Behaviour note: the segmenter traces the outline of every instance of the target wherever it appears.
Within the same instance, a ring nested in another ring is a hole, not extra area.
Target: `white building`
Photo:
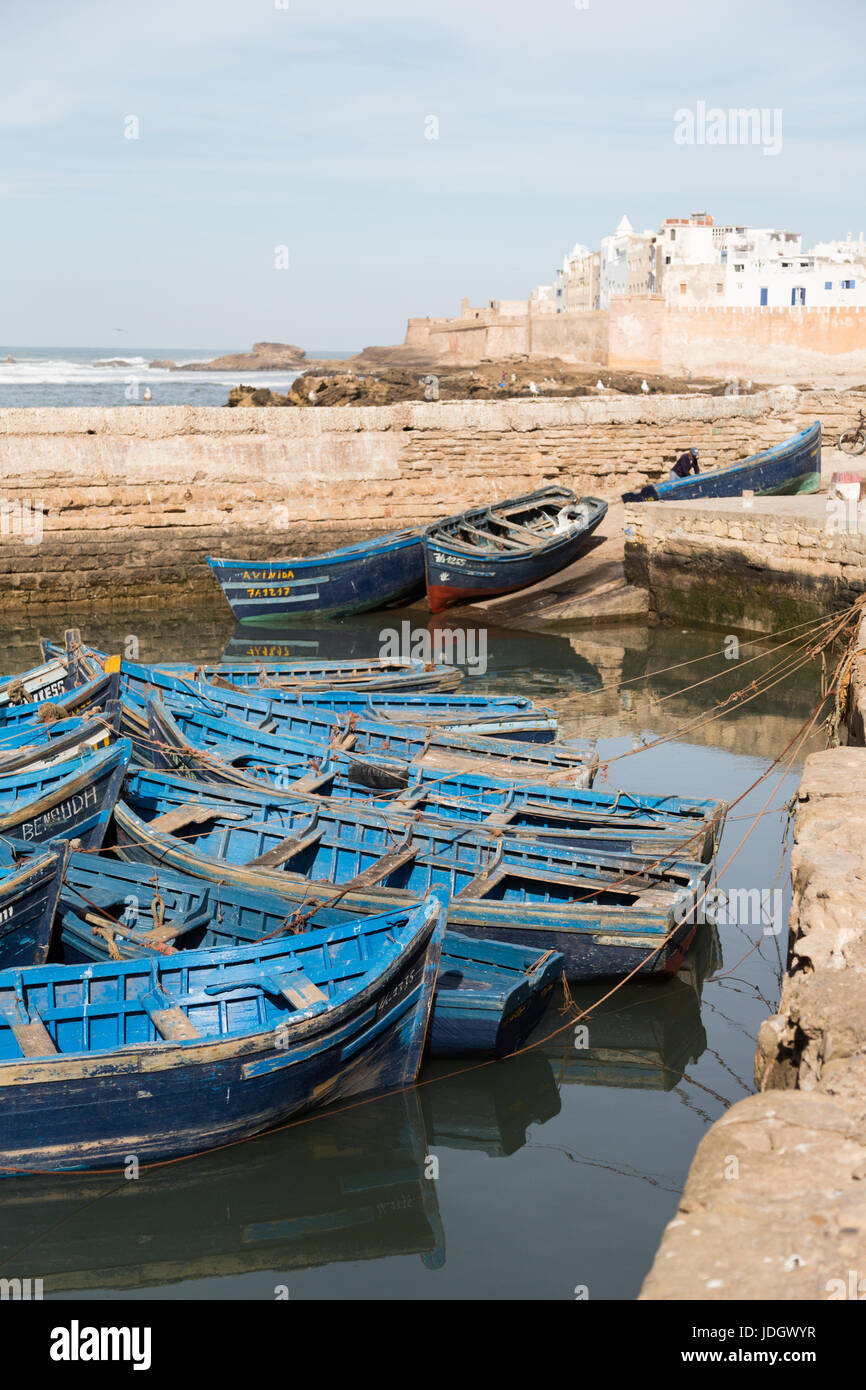
[[[552,285],[537,287],[532,294],[532,304],[551,313],[609,307],[612,294],[662,294],[672,307],[765,307],[773,309],[807,307],[866,306],[866,241],[862,232],[858,239],[821,242],[804,252],[801,234],[780,229],[714,224],[712,216],[703,210],[684,218],[667,218],[658,232],[636,233],[625,215],[612,235],[602,239],[599,253],[577,243],[565,257]]]
[[[650,230],[637,234],[624,214],[614,234],[601,240],[599,288],[599,308],[609,309],[611,295],[622,294],[653,294],[656,288],[656,234]]]
[[[659,286],[669,304],[689,307],[704,305],[774,308],[856,306],[866,304],[866,242],[825,242],[804,253],[801,234],[778,229],[714,225],[707,213],[693,213],[689,219],[668,219],[660,230],[658,252]]]

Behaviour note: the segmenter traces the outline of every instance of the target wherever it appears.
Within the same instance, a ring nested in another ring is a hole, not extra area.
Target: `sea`
[[[165,346],[143,347],[116,343],[98,347],[77,347],[0,345],[0,407],[41,407],[183,405],[214,406],[226,405],[230,389],[242,383],[285,392],[300,373],[289,371],[183,371],[183,364],[212,360],[246,350],[235,345],[213,348]],[[309,358],[348,358],[353,350],[314,349],[307,352]],[[154,360],[176,362],[181,370],[151,367]]]

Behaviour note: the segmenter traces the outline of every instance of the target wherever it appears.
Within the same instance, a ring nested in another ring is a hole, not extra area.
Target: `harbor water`
[[[509,1061],[427,1063],[418,1086],[404,1093],[306,1117],[277,1132],[191,1160],[143,1169],[136,1179],[113,1173],[4,1179],[0,1185],[0,1278],[24,1273],[43,1280],[45,1296],[283,1299],[634,1299],[676,1205],[694,1151],[712,1121],[750,1091],[757,1027],[775,1007],[785,958],[788,908],[787,811],[808,745],[774,765],[817,703],[818,672],[810,665],[755,699],[718,705],[773,665],[770,643],[738,644],[719,632],[598,626],[554,634],[461,630],[485,654],[461,688],[473,692],[526,694],[557,711],[564,737],[594,737],[601,761],[598,785],[734,801],[718,853],[719,887],[739,892],[739,908],[701,926],[680,976],[667,982],[561,988],[527,1048]],[[235,630],[215,605],[204,613],[67,615],[94,644],[144,661],[377,656],[384,626],[425,625],[422,612],[380,615],[285,633]],[[33,631],[0,631],[4,670],[20,670],[40,659]]]

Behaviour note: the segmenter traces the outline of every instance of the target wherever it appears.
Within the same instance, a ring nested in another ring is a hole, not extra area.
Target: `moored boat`
[[[237,561],[207,557],[207,562],[238,622],[258,624],[279,623],[296,616],[335,617],[405,603],[423,592],[424,565],[420,531],[404,529],[315,556],[261,561]]]
[[[30,966],[44,963],[51,943],[53,923],[69,846],[65,841],[49,842],[37,846],[11,842],[0,837],[0,970],[12,966]]]
[[[283,896],[224,883],[216,884],[169,869],[103,855],[72,853],[67,862],[58,912],[58,946],[65,964],[136,958],[148,954],[170,955],[182,950],[221,952],[290,933],[293,913]],[[450,930],[445,935],[426,1047],[431,1057],[479,1053],[494,1056],[506,1056],[523,1042],[544,1010],[562,970],[562,956],[489,940],[471,941]],[[304,922],[305,931],[335,927],[353,919],[350,911],[339,904],[323,907]]]
[[[383,757],[356,758],[352,753],[331,748],[323,757],[308,743],[252,729],[239,721],[223,719],[185,700],[151,698],[147,703],[148,737],[139,739],[143,762],[202,781],[227,796],[248,792],[256,796],[361,801],[396,819],[446,821],[493,835],[524,839],[549,839],[565,846],[612,853],[679,854],[682,858],[710,860],[723,828],[726,808],[724,802],[667,796],[499,782],[489,775],[450,775],[426,772],[423,765],[403,765]]]
[[[681,478],[662,481],[622,495],[623,502],[654,501],[675,501],[708,498],[740,497],[747,489],[758,495],[785,495],[817,492],[820,483],[821,461],[821,422],[816,420],[812,425],[781,443],[739,462],[717,469]]]
[[[6,776],[0,775],[0,835],[14,837],[28,843],[39,843],[54,839],[75,839],[87,850],[101,846],[132,752],[131,741],[121,738],[110,746],[56,762],[41,762],[29,764]]]
[[[226,716],[279,733],[297,735],[324,750],[334,746],[362,753],[379,753],[403,761],[421,761],[439,774],[450,769],[482,771],[519,780],[561,781],[574,786],[588,786],[595,772],[595,757],[590,741],[566,745],[507,737],[488,738],[481,734],[463,734],[433,725],[369,717],[351,710],[320,708],[285,697],[281,691],[256,692],[187,679],[164,669],[124,661],[120,663],[121,690],[142,700],[156,693],[168,693],[191,699]],[[122,723],[125,732],[146,739],[145,723],[129,701],[123,707],[132,717]],[[96,654],[84,648],[84,663],[96,662]]]
[[[0,707],[0,737],[15,730],[44,723],[87,716],[103,708],[118,695],[118,671],[99,673],[78,683],[70,682],[70,688],[63,692],[18,703],[7,703]]]
[[[196,1153],[259,1133],[311,1108],[411,1084],[420,1064],[444,933],[447,897],[434,891],[424,903],[340,926],[219,953],[207,951],[83,966],[45,966],[0,972],[0,1174],[122,1166],[132,1152],[140,1163]]]
[[[606,514],[607,502],[591,497],[579,498],[567,488],[552,486],[499,503],[471,509],[432,524],[424,532],[424,553],[428,602],[434,614],[454,605],[479,601],[526,588],[565,568],[577,558]]]
[[[163,669],[181,672],[209,682],[218,677],[234,685],[263,687],[295,692],[303,696],[318,694],[336,696],[340,691],[369,692],[377,697],[390,694],[396,697],[414,696],[456,688],[462,677],[457,666],[411,658],[380,658],[310,661],[239,663],[225,661],[193,668],[187,663],[156,663]]]
[[[543,952],[490,939],[470,939],[450,930],[446,935],[427,1050],[432,1058],[477,1054],[504,1057],[514,1052],[525,1042],[544,1013],[563,970],[563,956],[549,950]]]
[[[413,823],[400,827],[365,807],[327,808],[261,800],[251,810],[248,800],[203,796],[201,785],[154,771],[138,770],[129,777],[115,812],[117,853],[216,881],[278,892],[296,904],[299,914],[339,904],[356,913],[375,912],[417,899],[436,885],[451,892],[450,927],[461,933],[562,952],[570,978],[675,972],[694,933],[693,906],[709,875],[709,867],[670,856],[660,863],[645,856],[587,854],[540,842],[498,840],[453,826]]]

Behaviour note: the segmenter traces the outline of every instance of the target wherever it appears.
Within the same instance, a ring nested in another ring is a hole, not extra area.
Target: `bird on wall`
[[[601,391],[605,389],[603,382],[599,379],[596,384],[596,390]]]
[[[641,384],[641,390],[644,394],[649,393],[650,389],[646,380],[644,379]]]
[[[529,383],[529,388],[530,392],[534,395],[540,394],[539,388],[534,381],[530,380]]]

